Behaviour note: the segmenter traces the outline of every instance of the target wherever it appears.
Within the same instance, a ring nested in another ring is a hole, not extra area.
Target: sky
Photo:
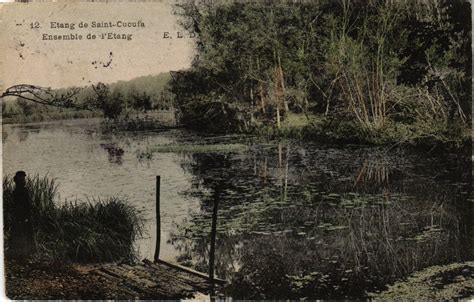
[[[170,2],[159,2],[63,3],[0,3],[0,91],[17,84],[29,84],[55,88],[75,86],[83,86],[99,82],[109,83],[121,80],[129,80],[136,77],[189,68],[193,53],[193,39],[179,27]],[[82,40],[48,40],[51,35],[82,35]],[[110,28],[92,28],[92,22],[105,22],[123,26]],[[130,41],[123,39],[107,39],[117,35],[132,35]],[[144,27],[122,27],[130,22],[144,25]],[[87,39],[88,34],[96,35],[96,39]],[[87,28],[79,27],[80,22],[87,23]],[[178,30],[183,38],[178,39]],[[172,38],[164,38],[165,35]]]

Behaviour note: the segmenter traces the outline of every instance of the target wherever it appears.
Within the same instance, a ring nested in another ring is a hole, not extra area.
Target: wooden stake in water
[[[155,249],[154,260],[156,263],[159,259],[160,250],[161,236],[161,229],[160,208],[160,176],[156,176],[156,244]]]
[[[209,277],[212,282],[214,279],[214,274],[215,252],[215,245],[217,230],[217,222],[218,204],[220,196],[220,192],[216,192],[214,195],[214,203],[212,220],[211,231],[210,256],[209,254]]]

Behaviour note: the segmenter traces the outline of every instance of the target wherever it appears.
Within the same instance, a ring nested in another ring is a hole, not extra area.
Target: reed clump
[[[56,181],[46,176],[35,175],[27,178],[27,187],[30,193],[33,206],[32,216],[38,249],[40,254],[54,260],[84,262],[102,262],[122,260],[134,260],[136,256],[134,245],[135,240],[143,235],[143,219],[137,209],[118,198],[114,197],[106,199],[92,199],[85,201],[66,202],[60,205],[56,204],[58,193],[58,185]],[[12,194],[14,187],[12,176],[5,176],[3,180],[4,220],[4,231],[7,249],[10,234]]]

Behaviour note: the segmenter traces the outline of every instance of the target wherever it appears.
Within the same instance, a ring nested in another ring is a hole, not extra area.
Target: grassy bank
[[[355,122],[345,119],[329,119],[321,115],[291,114],[287,116],[280,129],[272,128],[261,128],[256,131],[261,135],[273,138],[289,138],[306,139],[329,143],[350,143],[374,145],[408,146],[415,147],[433,147],[437,146],[449,149],[459,149],[471,144],[471,130],[464,125],[457,124],[445,125],[427,121],[418,121],[410,124],[406,123],[392,123],[380,128],[366,128],[362,127]]]
[[[33,212],[32,217],[39,253],[43,257],[57,261],[97,262],[114,261],[124,259],[131,259],[135,258],[134,242],[143,233],[143,222],[137,210],[124,201],[117,198],[111,198],[104,200],[89,200],[85,202],[76,201],[60,205],[56,205],[58,185],[52,178],[36,176],[27,178],[27,184],[33,205]],[[6,176],[3,180],[4,224],[5,241],[8,254],[8,241],[10,235],[12,194],[14,189],[14,183],[11,176]]]
[[[462,299],[470,300],[474,298],[474,262],[458,263],[440,266],[435,266],[427,268],[419,272],[415,273],[406,280],[400,281],[390,286],[386,291],[372,295],[372,298],[382,301],[450,301]],[[433,290],[435,288],[438,290]]]

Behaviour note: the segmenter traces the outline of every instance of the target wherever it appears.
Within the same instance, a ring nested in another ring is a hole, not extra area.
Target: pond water
[[[137,243],[141,258],[153,258],[156,237],[155,226],[155,175],[161,175],[161,258],[208,272],[212,219],[217,213],[215,255],[215,271],[217,276],[232,281],[224,294],[237,298],[360,298],[390,282],[427,266],[473,259],[471,183],[471,154],[434,155],[430,153],[351,146],[338,147],[310,142],[292,141],[278,142],[243,136],[212,137],[181,130],[173,130],[162,132],[103,134],[96,120],[80,120],[31,125],[4,125],[3,130],[3,175],[20,170],[56,178],[60,184],[61,201],[112,196],[123,197],[142,211],[147,219],[146,227],[147,235]],[[156,152],[146,156],[152,148],[160,145],[225,144],[245,144],[246,150],[237,152]]]

